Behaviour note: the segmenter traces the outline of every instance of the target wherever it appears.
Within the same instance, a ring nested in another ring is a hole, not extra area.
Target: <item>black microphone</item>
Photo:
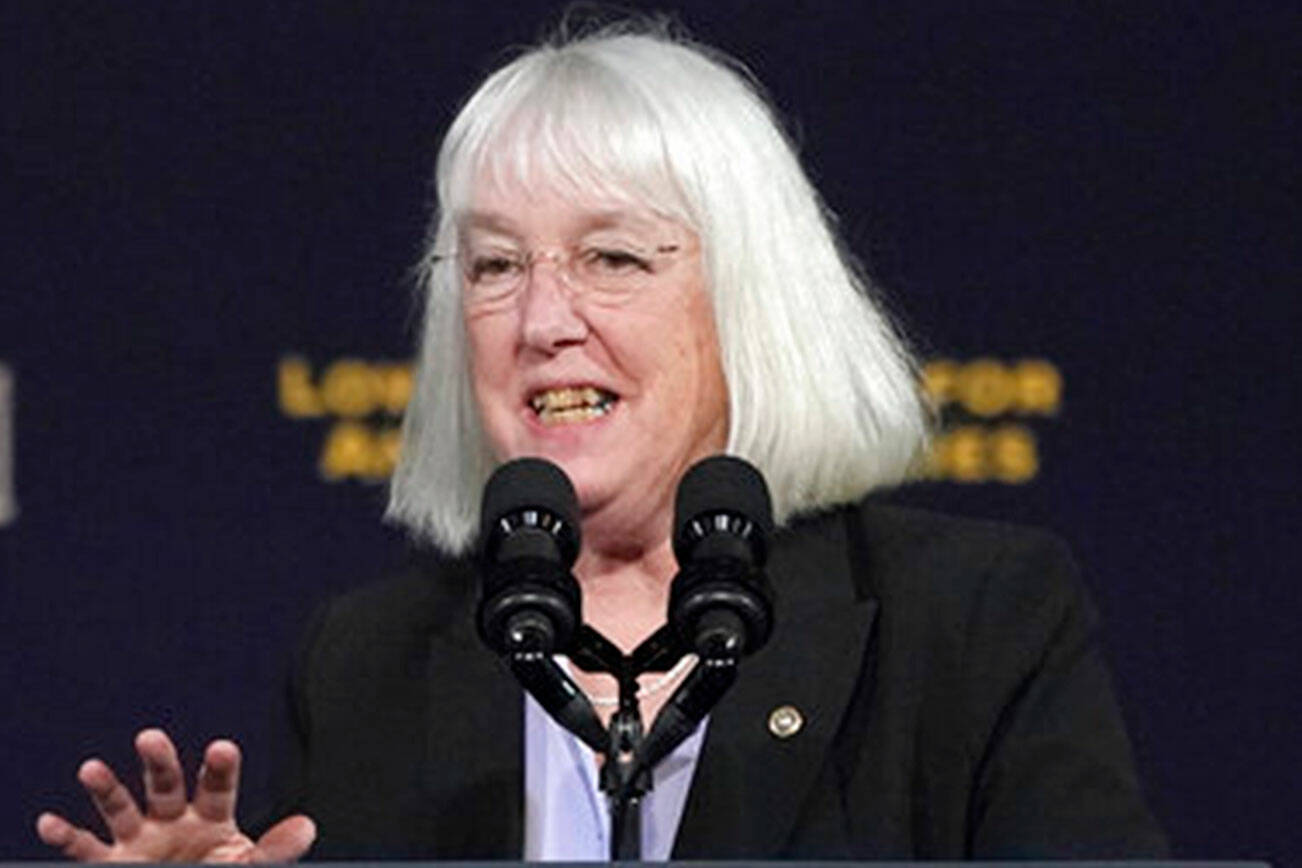
[[[573,484],[559,467],[542,459],[524,458],[505,463],[494,472],[484,488],[481,510],[481,565],[482,589],[476,617],[480,638],[493,650],[503,656],[515,677],[552,717],[599,753],[608,749],[607,734],[588,699],[550,656],[570,650],[580,625],[580,589],[570,570],[580,550],[579,510]]]
[[[670,588],[669,619],[681,640],[704,660],[735,659],[757,651],[770,637],[773,620],[772,592],[763,569],[767,559],[769,537],[773,530],[771,500],[762,475],[752,465],[738,458],[720,455],[698,462],[684,475],[676,495],[673,548],[681,569]]]
[[[768,538],[773,530],[771,503],[763,477],[751,464],[733,457],[715,456],[695,464],[683,477],[676,496],[673,547],[681,569],[670,587],[669,622],[679,647],[693,649],[701,660],[662,708],[636,754],[630,778],[654,766],[688,736],[735,682],[740,659],[764,646],[773,629],[773,595],[763,569],[768,555]]]
[[[539,458],[521,458],[499,466],[485,485],[481,508],[481,568],[483,583],[477,618],[478,632],[485,643],[499,653],[535,652],[544,655],[568,649],[580,621],[580,590],[570,570],[580,550],[579,512],[574,487],[558,466]]]

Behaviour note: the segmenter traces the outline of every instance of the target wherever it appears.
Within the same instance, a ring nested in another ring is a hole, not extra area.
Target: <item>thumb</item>
[[[258,839],[250,861],[257,863],[282,863],[296,861],[306,853],[316,838],[316,825],[308,816],[299,814],[284,819],[272,827]]]

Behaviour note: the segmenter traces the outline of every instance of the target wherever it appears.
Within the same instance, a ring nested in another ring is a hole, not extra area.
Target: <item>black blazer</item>
[[[865,503],[801,521],[775,537],[769,572],[777,593],[777,624],[769,645],[743,664],[738,682],[713,713],[674,848],[674,858],[845,858],[1162,857],[1166,842],[1142,799],[1120,717],[1095,640],[1095,615],[1063,545],[1046,534]],[[302,809],[319,823],[316,858],[519,859],[523,847],[522,695],[506,668],[480,644],[473,631],[474,574],[465,561],[443,561],[337,599],[320,612],[300,649],[291,685],[293,745],[280,814]],[[800,709],[805,726],[784,740],[769,733],[769,712],[782,704]]]

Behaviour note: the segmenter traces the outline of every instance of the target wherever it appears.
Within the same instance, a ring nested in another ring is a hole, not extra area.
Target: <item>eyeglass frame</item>
[[[585,245],[581,242],[567,248],[548,246],[524,249],[523,253],[501,249],[490,252],[497,258],[508,261],[509,267],[518,271],[502,282],[500,292],[476,299],[469,289],[476,285],[471,263],[465,260],[470,251],[465,247],[459,247],[448,253],[432,257],[433,262],[451,261],[457,264],[463,281],[463,290],[467,303],[478,305],[498,303],[513,299],[532,277],[535,266],[546,261],[555,266],[558,278],[577,297],[599,297],[605,294],[612,301],[622,302],[636,294],[636,288],[631,286],[604,287],[578,273],[577,264],[583,256],[611,256],[629,259],[628,267],[636,269],[646,278],[656,278],[667,266],[657,267],[657,261],[680,259],[677,254],[696,252],[687,249],[691,246],[683,243],[658,244],[651,250],[629,249],[629,245]]]

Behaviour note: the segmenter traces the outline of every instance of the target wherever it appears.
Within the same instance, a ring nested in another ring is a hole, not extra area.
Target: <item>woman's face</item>
[[[694,460],[723,450],[727,437],[727,396],[711,305],[706,293],[699,242],[691,230],[642,208],[597,200],[577,202],[551,194],[484,187],[461,225],[458,249],[474,391],[485,431],[499,460],[538,455],[558,463],[575,483],[586,526],[596,524],[621,533],[666,533],[678,479]]]

